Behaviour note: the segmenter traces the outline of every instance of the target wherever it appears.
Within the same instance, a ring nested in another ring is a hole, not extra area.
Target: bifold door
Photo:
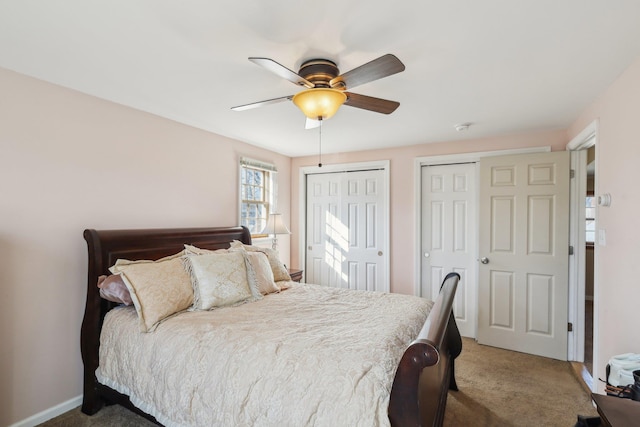
[[[389,291],[388,274],[388,236],[386,236],[387,210],[385,203],[385,187],[384,170],[370,170],[368,171],[344,172],[307,175],[307,204],[306,208],[307,230],[306,241],[307,245],[305,275],[307,283],[354,289]]]

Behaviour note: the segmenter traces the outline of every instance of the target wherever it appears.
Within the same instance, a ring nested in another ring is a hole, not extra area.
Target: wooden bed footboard
[[[81,352],[84,365],[84,389],[82,412],[91,415],[97,412],[106,403],[118,403],[157,423],[154,418],[135,407],[127,396],[98,383],[95,373],[99,363],[100,334],[105,314],[117,305],[101,298],[97,286],[98,276],[110,274],[108,269],[119,258],[135,260],[142,259],[158,259],[181,251],[185,243],[207,249],[228,248],[231,241],[238,240],[251,245],[251,235],[246,227],[218,227],[210,228],[128,230],[84,230],[84,237],[88,246],[88,269],[86,306],[81,329]],[[452,312],[452,306],[459,275],[452,273],[445,278],[439,295],[418,337],[406,350],[397,369],[391,392],[388,413],[392,426],[440,426],[443,420],[448,388],[456,389],[453,377],[453,362],[461,348],[461,340]]]
[[[418,337],[407,348],[397,369],[392,388],[388,412],[391,425],[395,427],[416,426],[441,426],[443,421],[447,395],[449,389],[457,390],[454,375],[454,360],[461,351],[461,338],[452,311],[453,300],[460,276],[456,273],[449,273],[444,279],[440,293]]]

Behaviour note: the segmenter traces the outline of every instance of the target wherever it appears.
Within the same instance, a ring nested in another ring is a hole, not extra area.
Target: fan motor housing
[[[314,83],[315,87],[323,87],[330,88],[330,81],[339,75],[339,70],[336,64],[332,61],[324,59],[312,59],[304,62],[301,66],[298,73],[300,76],[313,83]]]

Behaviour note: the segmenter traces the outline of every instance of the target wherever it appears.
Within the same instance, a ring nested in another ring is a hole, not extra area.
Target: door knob
[[[489,259],[486,257],[482,257],[480,260],[481,263],[483,264],[487,264],[489,263]]]
[[[312,246],[308,246],[308,250],[311,251],[312,250]]]
[[[424,255],[425,258],[429,258],[430,257],[430,253],[429,252],[425,252]]]
[[[384,255],[383,254],[383,252],[382,251],[378,251],[377,255],[380,256]]]

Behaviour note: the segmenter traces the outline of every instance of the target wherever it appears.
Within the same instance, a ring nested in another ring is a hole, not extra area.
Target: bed
[[[416,297],[335,289],[312,285],[291,283],[288,290],[268,295],[259,301],[203,312],[187,311],[171,317],[154,331],[144,334],[130,326],[136,322],[136,311],[101,298],[97,284],[99,276],[110,274],[109,268],[119,259],[138,260],[155,260],[181,252],[186,244],[207,250],[227,249],[234,240],[250,246],[250,232],[242,226],[208,228],[125,230],[84,230],[84,237],[88,246],[88,273],[86,306],[81,331],[81,350],[84,366],[83,413],[93,415],[106,404],[120,404],[158,424],[173,425],[346,425],[435,426],[442,425],[448,390],[457,390],[454,374],[454,360],[461,350],[461,339],[451,310],[459,275],[451,273],[444,279],[439,296],[427,306]],[[128,385],[119,382],[120,371],[143,371],[129,368],[130,359],[148,360],[168,359],[172,368],[147,374],[155,377],[152,395],[174,395],[176,415],[168,415],[143,396],[145,390],[134,390],[138,385],[134,377]],[[228,345],[235,356],[217,356],[222,350],[206,356],[192,356],[192,350],[168,350],[168,341],[176,341],[181,349],[189,345],[220,349]],[[193,421],[198,414],[180,414],[182,404],[200,415],[210,413],[214,422]],[[193,365],[196,371],[218,376],[213,379],[176,370],[186,364]],[[323,319],[321,300],[342,312]],[[234,367],[217,373],[217,357],[225,357]],[[267,312],[280,313],[268,329],[260,321]],[[365,310],[388,311],[393,322]],[[328,326],[300,326],[316,318]],[[119,345],[128,335],[136,350]],[[346,396],[340,395],[347,389],[341,381],[355,386]],[[124,352],[123,360],[109,358],[118,351]],[[289,306],[299,306],[305,317],[295,313]],[[227,399],[236,409],[221,408]],[[337,319],[348,319],[349,327],[345,328]],[[384,329],[392,330],[397,335],[386,337]],[[225,313],[235,320],[218,320]],[[409,312],[406,305],[416,305],[415,311]],[[190,331],[199,338],[185,338]],[[182,389],[182,382],[196,388]],[[283,353],[285,348],[298,353]],[[285,416],[300,416],[283,421]]]

